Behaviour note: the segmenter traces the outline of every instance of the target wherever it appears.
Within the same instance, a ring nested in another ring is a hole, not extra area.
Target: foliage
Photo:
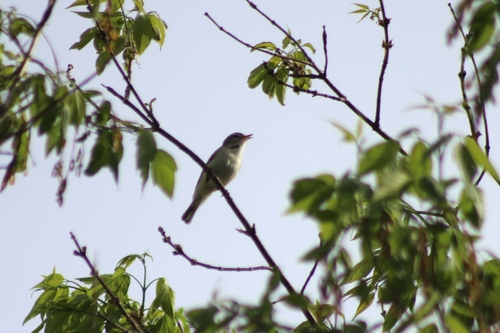
[[[53,72],[37,59],[31,60],[31,51],[51,13],[48,9],[38,26],[12,11],[1,10],[0,15],[2,36],[13,43],[1,43],[0,51],[0,147],[5,155],[11,158],[5,162],[5,171],[0,190],[4,190],[9,184],[14,184],[16,173],[27,173],[30,156],[31,139],[34,133],[46,138],[45,155],[55,154],[58,158],[52,174],[59,180],[58,203],[63,204],[63,196],[71,172],[79,176],[83,170],[87,176],[93,176],[104,167],[109,168],[117,182],[119,174],[119,167],[123,154],[123,134],[130,133],[138,136],[137,153],[140,158],[137,165],[145,184],[151,171],[154,184],[158,185],[167,196],[172,197],[174,187],[175,161],[166,151],[151,147],[149,143],[155,140],[152,134],[145,145],[142,133],[148,132],[141,125],[118,118],[111,104],[99,91],[82,89],[71,76],[72,65],[64,72]],[[162,45],[164,41],[166,25],[153,13],[146,13],[138,0],[134,4],[135,19],[125,14],[119,1],[106,2],[106,7],[99,11],[99,1],[93,1],[93,11],[76,12],[80,16],[97,21],[102,30],[93,27],[86,30],[71,48],[79,50],[91,42],[98,53],[96,61],[96,71],[99,75],[115,56],[122,53],[127,68],[138,54],[143,53],[152,39]],[[85,160],[88,142],[95,137],[88,162]],[[77,0],[70,7],[85,6],[88,2]],[[27,70],[30,62],[37,66],[36,70]],[[27,40],[29,47],[23,47]]]
[[[120,260],[112,274],[100,274],[96,273],[90,277],[79,278],[75,281],[67,280],[54,270],[32,289],[41,293],[24,322],[39,316],[42,322],[33,332],[85,332],[124,332],[128,331],[151,332],[189,332],[189,327],[182,309],[175,310],[174,293],[163,277],[146,283],[146,261],[148,254],[141,255],[129,255]],[[127,268],[137,260],[143,265],[144,272],[143,282],[127,272]],[[133,279],[141,288],[141,303],[135,301],[129,297],[129,288]],[[156,281],[156,289],[154,298],[148,309],[145,304],[146,294]]]
[[[289,78],[292,78],[293,88],[297,94],[302,90],[308,90],[311,84],[311,80],[309,76],[311,74],[311,70],[307,68],[308,60],[303,51],[307,47],[314,53],[316,49],[309,43],[302,43],[300,40],[296,41],[290,39],[290,31],[288,34],[283,40],[281,49],[271,42],[263,42],[254,46],[252,50],[260,50],[264,49],[276,53],[271,58],[251,71],[247,81],[249,87],[253,89],[262,84],[262,91],[268,95],[271,100],[275,95],[277,99],[284,107],[286,87]]]
[[[263,93],[284,105],[286,88],[341,103],[383,139],[376,144],[365,148],[361,128],[352,133],[340,125],[335,125],[358,152],[358,162],[354,170],[342,176],[326,174],[296,180],[290,195],[289,213],[299,213],[309,217],[320,231],[321,243],[304,255],[303,259],[313,264],[312,275],[321,266],[320,299],[311,300],[304,291],[296,293],[258,239],[254,229],[245,227],[244,233],[252,238],[273,271],[259,305],[248,305],[232,300],[217,300],[207,307],[188,311],[189,326],[182,312],[174,310],[173,292],[163,278],[156,280],[156,297],[147,310],[144,301],[149,284],[138,282],[143,293],[142,302],[133,301],[128,295],[131,275],[125,269],[137,259],[145,266],[145,256],[129,256],[120,261],[113,274],[101,275],[94,271],[93,277],[68,281],[55,271],[34,288],[42,292],[25,321],[40,315],[43,323],[35,331],[139,331],[166,332],[195,330],[201,332],[233,330],[268,332],[284,331],[305,332],[367,332],[381,327],[383,331],[401,332],[411,328],[426,332],[451,331],[455,332],[490,331],[500,328],[500,260],[493,256],[483,259],[474,248],[484,222],[482,179],[485,174],[500,184],[500,176],[489,159],[489,142],[486,108],[497,84],[500,47],[496,39],[499,8],[495,2],[463,0],[459,8],[451,36],[463,35],[461,82],[462,108],[469,121],[470,133],[464,137],[439,130],[437,139],[431,143],[422,139],[392,138],[379,125],[379,102],[374,122],[359,110],[329,79],[326,30],[323,34],[324,66],[319,66],[313,59],[315,47],[298,39],[248,1],[251,8],[264,17],[285,36],[279,48],[269,40],[252,46],[234,38],[253,51],[267,54],[271,58],[252,69],[247,80],[250,89],[262,85]],[[169,198],[173,195],[176,164],[171,155],[157,147],[155,133],[174,143],[201,165],[207,167],[197,157],[160,127],[154,116],[152,105],[143,103],[130,81],[131,62],[154,41],[161,46],[165,42],[166,24],[153,12],[145,12],[143,1],[133,0],[133,10],[125,11],[120,0],[76,0],[69,8],[85,8],[75,13],[92,23],[71,48],[79,51],[92,42],[97,53],[95,73],[100,74],[113,63],[128,85],[123,97],[108,86],[108,91],[135,112],[149,127],[118,118],[110,102],[100,92],[82,89],[71,76],[71,68],[65,73],[51,71],[40,60],[32,59],[39,71],[27,71],[31,50],[50,15],[49,9],[40,23],[33,24],[12,11],[1,11],[2,33],[11,43],[0,44],[0,148],[11,147],[1,190],[14,183],[15,173],[26,172],[33,130],[46,139],[46,155],[54,153],[59,159],[54,171],[60,182],[59,201],[61,205],[69,172],[80,173],[84,168],[85,145],[89,138],[95,138],[84,172],[90,177],[107,166],[117,181],[124,148],[123,134],[136,135],[136,165],[144,185],[150,177]],[[390,21],[380,0],[380,7],[373,9],[358,3],[352,13],[361,15],[361,20],[369,15],[384,31],[383,57],[376,100],[382,97],[382,84],[392,43],[388,36]],[[276,299],[302,312],[307,319],[295,328],[277,322],[273,313]],[[382,316],[371,326],[355,317],[376,306],[380,306]],[[342,309],[343,302],[350,297],[359,302],[354,319],[346,319]],[[454,107],[436,107],[429,98],[427,107],[434,109],[442,122]],[[448,159],[459,166],[459,175],[443,175],[441,171]],[[464,64],[469,60],[475,69],[474,80],[465,81]],[[310,89],[315,82],[324,83],[325,93]],[[276,291],[281,283],[289,292],[283,297]],[[482,51],[483,63],[477,66],[474,55]],[[67,146],[71,146],[69,162],[62,159]],[[484,149],[480,137],[480,123],[485,132]],[[120,53],[126,64],[122,67],[115,59]],[[359,244],[360,253],[351,251],[351,243]],[[138,108],[129,99],[131,94],[137,99]],[[464,34],[463,25],[470,27]]]

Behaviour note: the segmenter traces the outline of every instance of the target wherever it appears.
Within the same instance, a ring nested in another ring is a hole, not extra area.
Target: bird
[[[246,135],[236,132],[227,137],[223,142],[222,146],[214,152],[206,163],[208,167],[219,180],[224,187],[235,178],[241,167],[242,157],[247,141],[252,138],[252,134]],[[217,190],[216,185],[204,171],[202,171],[195,188],[191,203],[181,218],[187,225],[191,222],[197,210],[212,193]]]

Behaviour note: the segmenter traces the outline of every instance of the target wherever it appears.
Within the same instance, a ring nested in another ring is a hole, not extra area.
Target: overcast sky
[[[288,195],[294,180],[327,172],[339,176],[355,168],[356,159],[354,147],[342,142],[342,136],[329,123],[334,121],[354,130],[358,120],[343,104],[288,92],[285,107],[266,97],[259,88],[250,91],[246,83],[249,72],[266,58],[241,46],[220,31],[203,15],[206,11],[225,28],[250,44],[271,41],[279,45],[284,37],[242,0],[198,1],[149,1],[145,5],[146,11],[156,11],[168,24],[166,41],[161,51],[155,43],[134,65],[133,81],[144,101],[156,98],[154,109],[162,127],[206,160],[228,134],[237,131],[255,135],[247,145],[241,172],[227,188],[243,213],[256,227],[261,239],[294,286],[300,289],[312,265],[299,261],[300,257],[318,242],[316,224],[303,216],[284,214],[289,204]],[[3,269],[0,275],[0,318],[5,332],[29,332],[40,323],[36,319],[21,328],[21,324],[39,294],[29,290],[54,268],[68,279],[87,276],[89,271],[84,262],[73,255],[74,245],[69,236],[72,231],[86,247],[101,273],[111,273],[118,260],[129,254],[148,252],[155,260],[148,263],[148,280],[164,276],[176,293],[176,306],[188,309],[207,305],[214,295],[250,303],[258,300],[269,277],[267,272],[237,273],[216,272],[193,266],[177,256],[162,242],[157,230],[159,225],[194,258],[214,265],[243,267],[266,264],[249,239],[235,230],[241,226],[220,195],[215,194],[201,207],[190,226],[186,226],[179,218],[189,204],[200,170],[199,166],[158,135],[157,144],[175,157],[178,167],[174,197],[171,201],[149,182],[143,192],[135,164],[135,137],[124,136],[125,151],[118,185],[106,169],[94,177],[70,178],[63,208],[56,204],[57,181],[50,174],[56,159],[44,157],[44,143],[33,134],[31,156],[27,176],[17,175],[15,184],[0,194],[0,258]],[[387,16],[391,18],[390,37],[394,43],[384,85],[382,128],[394,137],[411,127],[420,128],[422,137],[430,141],[436,138],[436,117],[429,111],[412,109],[423,102],[423,95],[430,95],[439,103],[458,103],[461,97],[458,76],[461,44],[446,45],[446,33],[452,21],[446,0],[398,1],[386,1]],[[374,113],[377,80],[382,57],[382,29],[367,19],[358,24],[359,16],[347,14],[356,8],[348,1],[258,1],[259,7],[298,37],[321,50],[322,25],[327,28],[330,61],[328,74],[341,91],[370,118]],[[60,70],[73,63],[73,75],[77,82],[85,79],[94,69],[95,50],[90,46],[80,52],[68,49],[92,23],[64,9],[72,2],[60,0],[44,34],[47,40],[40,40],[34,55],[51,66],[54,62],[46,41],[54,48]],[[499,253],[498,241],[500,212],[497,201],[499,189],[487,176],[481,183],[486,195],[486,223],[480,248]],[[12,5],[36,21],[41,18],[45,1],[3,0],[2,10]],[[87,86],[102,90],[101,83],[123,91],[123,83],[111,65],[102,76],[95,79]],[[465,114],[458,113],[446,122],[446,130],[463,135],[469,134]],[[291,326],[304,320],[301,313],[279,306],[278,318]],[[491,130],[491,159],[499,167],[500,136]],[[122,118],[136,120],[132,112],[115,100],[112,105]],[[489,106],[490,126],[495,129],[500,121],[497,107]],[[365,126],[366,145],[382,141]],[[314,300],[317,294],[314,282],[308,286],[308,295]],[[349,320],[356,309],[349,302],[344,309]],[[378,307],[364,317],[380,321]],[[313,58],[322,65],[324,57],[320,50]],[[456,174],[455,166],[447,165],[446,173]],[[365,3],[375,8],[379,1],[370,0]],[[137,275],[142,274],[137,265],[130,270]]]

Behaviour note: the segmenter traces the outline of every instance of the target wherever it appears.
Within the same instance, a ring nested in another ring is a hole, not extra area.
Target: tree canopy
[[[500,8],[494,1],[462,1],[449,6],[449,41],[461,44],[456,73],[455,103],[440,103],[440,91],[426,93],[417,112],[433,111],[437,120],[435,133],[430,138],[422,133],[429,130],[425,121],[397,131],[385,127],[384,118],[397,111],[384,101],[391,64],[398,43],[392,39],[394,18],[390,6],[381,0],[374,5],[353,4],[351,14],[378,33],[382,42],[376,78],[371,85],[374,97],[369,110],[341,87],[334,60],[337,53],[350,53],[350,49],[336,49],[329,28],[323,26],[315,43],[295,34],[295,28],[277,20],[260,5],[246,0],[247,9],[266,23],[271,37],[253,43],[224,26],[224,19],[205,12],[206,20],[220,36],[248,52],[261,57],[241,80],[280,105],[312,97],[352,115],[357,122],[347,126],[337,119],[330,121],[356,159],[344,173],[329,170],[295,178],[288,195],[287,213],[303,217],[309,229],[319,232],[318,240],[299,259],[306,263],[308,273],[301,285],[277,261],[251,212],[259,209],[259,202],[247,202],[244,209],[234,195],[226,190],[198,154],[176,134],[174,115],[169,116],[155,107],[163,92],[159,91],[148,101],[141,86],[135,83],[136,69],[155,43],[166,52],[183,52],[168,49],[168,19],[163,18],[144,1],[96,0],[76,0],[67,9],[88,25],[77,41],[67,47],[75,51],[94,50],[93,73],[77,74],[71,63],[64,70],[35,55],[35,46],[42,39],[50,21],[55,19],[56,0],[50,0],[39,20],[34,21],[13,9],[1,8],[0,81],[0,148],[3,173],[1,191],[8,191],[29,168],[33,151],[43,144],[44,154],[56,162],[51,175],[57,179],[56,201],[63,207],[74,179],[80,176],[97,177],[108,169],[114,181],[122,184],[121,166],[127,158],[133,161],[143,190],[150,181],[172,201],[178,182],[178,151],[194,162],[212,178],[239,226],[233,237],[244,238],[261,257],[261,264],[247,266],[239,257],[237,266],[214,265],[192,255],[174,240],[178,237],[159,218],[157,239],[149,239],[172,248],[175,259],[209,270],[266,273],[257,302],[215,297],[208,305],[177,308],[173,289],[167,281],[177,270],[171,269],[166,277],[150,278],[150,253],[123,255],[111,274],[103,274],[89,256],[86,241],[71,233],[75,256],[90,269],[90,276],[66,278],[55,268],[34,286],[37,298],[24,322],[40,321],[34,332],[189,332],[239,331],[260,332],[292,331],[299,332],[400,332],[410,329],[425,332],[497,332],[500,319],[500,261],[495,254],[477,248],[485,223],[484,182],[500,185],[500,177],[490,156],[494,125],[488,122],[498,80],[499,50],[497,20]],[[121,82],[105,83],[99,88],[89,87],[90,82],[113,70]],[[297,324],[287,322],[278,314],[284,304],[302,319]],[[211,49],[192,55],[191,61],[207,61]],[[355,304],[354,318],[346,317],[345,300]],[[447,128],[449,119],[460,114],[459,128]],[[213,78],[189,77],[209,87]],[[362,314],[370,310],[381,315],[367,319]],[[132,285],[139,289],[137,300],[129,291]],[[286,229],[272,236],[287,239]],[[193,131],[189,134],[199,140],[204,136]],[[302,129],[298,127],[293,135],[300,138]],[[218,48],[216,40],[209,42],[213,50]],[[162,78],[155,83],[161,89],[161,80],[184,78]],[[217,112],[217,108],[207,105],[205,110]],[[254,192],[276,191],[262,187]],[[129,271],[139,265],[141,274]],[[166,65],[188,67],[187,63]],[[194,119],[193,126],[205,125]],[[171,255],[167,251],[154,257]],[[331,149],[321,154],[336,154]],[[315,140],[326,141],[319,134]],[[296,155],[306,154],[296,148]],[[224,85],[216,90],[225,93]]]

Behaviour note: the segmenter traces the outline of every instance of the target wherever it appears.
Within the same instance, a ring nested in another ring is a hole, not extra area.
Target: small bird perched
[[[252,134],[247,135],[237,132],[228,136],[224,141],[221,147],[216,150],[208,160],[207,165],[224,186],[226,186],[237,174],[241,167],[242,155],[246,145],[246,141],[252,138]],[[188,225],[191,221],[195,213],[199,207],[217,188],[214,182],[213,182],[203,170],[198,181],[194,192],[192,201],[190,205],[182,216],[182,220]]]

